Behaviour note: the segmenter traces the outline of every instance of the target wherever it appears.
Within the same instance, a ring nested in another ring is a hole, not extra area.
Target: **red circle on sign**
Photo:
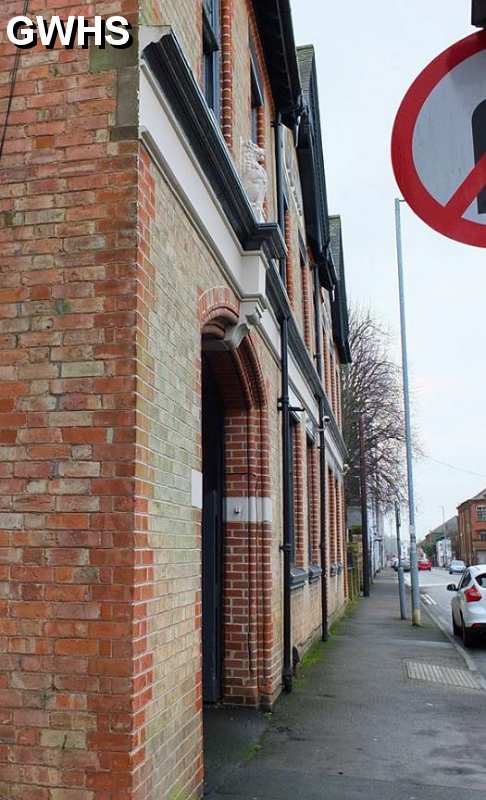
[[[482,50],[486,50],[486,30],[481,30],[456,43],[441,54],[425,68],[412,85],[403,99],[395,120],[392,136],[392,163],[397,182],[405,200],[420,218],[430,226],[442,234],[460,242],[486,248],[486,225],[462,218],[467,208],[462,209],[461,196],[461,188],[445,206],[439,203],[429,192],[419,177],[413,158],[413,136],[419,113],[432,91],[447,74],[464,61]],[[477,196],[486,185],[486,159],[484,155],[474,170],[469,183],[469,192],[473,186]],[[467,180],[463,185],[465,194]]]

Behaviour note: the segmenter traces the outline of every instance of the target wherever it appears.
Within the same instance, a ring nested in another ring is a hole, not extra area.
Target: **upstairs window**
[[[476,513],[477,511],[477,520],[480,521],[486,521],[486,506],[482,505],[481,506],[477,506]]]
[[[220,115],[220,4],[219,0],[204,0],[203,7],[203,81],[204,93],[208,104],[219,123]]]

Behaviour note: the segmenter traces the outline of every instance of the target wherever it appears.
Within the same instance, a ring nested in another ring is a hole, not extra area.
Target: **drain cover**
[[[455,668],[407,661],[405,667],[408,679],[425,681],[464,688],[477,689],[483,689],[483,684],[480,677],[469,671]]]

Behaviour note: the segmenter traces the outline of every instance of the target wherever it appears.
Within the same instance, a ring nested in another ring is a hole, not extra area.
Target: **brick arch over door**
[[[225,497],[223,591],[223,701],[229,703],[252,706],[268,705],[275,694],[274,676],[272,672],[273,638],[272,613],[272,581],[271,558],[272,529],[270,509],[271,487],[269,452],[270,442],[265,384],[255,347],[250,337],[246,337],[235,352],[217,348],[227,328],[237,322],[237,306],[232,303],[228,306],[221,304],[211,304],[202,320],[202,351],[216,382],[224,405]]]

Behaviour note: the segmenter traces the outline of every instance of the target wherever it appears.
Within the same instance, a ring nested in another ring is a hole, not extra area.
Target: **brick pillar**
[[[285,233],[285,243],[287,248],[286,269],[286,288],[290,304],[294,309],[295,303],[294,267],[293,237],[292,226],[292,218],[287,208],[285,211],[284,223]]]
[[[294,527],[295,549],[295,564],[299,567],[304,567],[305,561],[305,531],[306,533],[305,506],[304,467],[305,458],[304,451],[305,441],[304,443],[305,431],[302,424],[292,425],[293,439],[294,481],[293,487],[294,507]]]
[[[221,124],[223,135],[229,148],[233,150],[233,128],[234,124],[233,103],[233,71],[234,67],[233,34],[232,30],[234,13],[233,6],[234,0],[221,0]]]
[[[319,516],[320,504],[319,469],[319,452],[316,446],[307,446],[307,480],[309,488],[309,505],[308,512],[309,518],[308,527],[310,539],[310,546],[311,560],[313,564],[319,564],[319,540],[320,520]]]
[[[335,482],[334,475],[331,469],[328,467],[328,483],[327,481],[328,491],[329,527],[330,557],[331,564],[335,563],[337,559],[336,515],[336,505]]]
[[[331,358],[329,348],[329,342],[328,338],[325,334],[323,338],[324,364],[325,388],[326,395],[332,410],[332,396],[331,373]]]
[[[308,265],[302,265],[301,270],[302,296],[303,307],[304,341],[313,361],[314,359],[314,348],[313,309],[312,296],[310,284],[310,273]]]

